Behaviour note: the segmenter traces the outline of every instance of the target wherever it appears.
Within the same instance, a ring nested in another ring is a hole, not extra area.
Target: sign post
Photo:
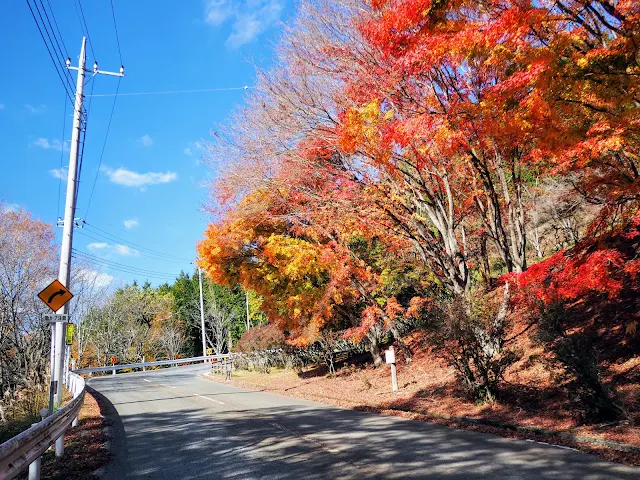
[[[394,392],[398,390],[397,376],[395,360],[395,354],[394,347],[392,346],[387,350],[385,352],[385,362],[391,366],[392,382],[392,387]]]
[[[56,323],[62,323],[63,328],[68,319],[68,315],[64,314],[59,315],[55,313],[64,306],[74,295],[57,279],[52,282],[38,294],[38,298],[50,308],[55,314],[44,315],[45,321],[52,324],[51,354],[50,377],[50,385],[49,406],[48,411],[49,415],[53,414],[55,394],[58,390],[58,382],[63,380],[55,373],[55,366],[56,350],[62,353],[63,347],[56,344]]]

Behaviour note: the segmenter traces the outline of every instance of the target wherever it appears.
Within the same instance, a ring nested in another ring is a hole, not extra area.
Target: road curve
[[[203,365],[94,378],[88,384],[108,400],[117,411],[121,430],[115,467],[107,469],[107,479],[123,480],[125,472],[129,479],[365,479],[429,479],[640,479],[640,469],[619,465],[570,449],[458,430],[422,422],[343,409],[318,403],[232,387],[208,381],[199,376],[209,369]]]

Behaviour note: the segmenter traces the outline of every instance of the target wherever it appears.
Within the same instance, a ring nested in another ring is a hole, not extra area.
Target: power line
[[[141,253],[145,256],[153,260],[174,263],[185,265],[186,261],[175,260],[164,258],[159,256],[155,256],[152,254],[133,248],[136,253]],[[115,241],[115,240],[99,234],[96,232],[90,232],[100,236],[96,237],[86,232],[80,230],[76,233],[91,239],[99,242],[110,241]],[[127,245],[117,244],[128,248],[130,247]]]
[[[41,6],[49,28],[45,27],[49,36],[48,31],[50,30],[57,47],[56,53],[60,53],[62,62],[64,62],[69,56],[65,46],[64,51],[60,44],[60,42],[64,43],[52,9],[50,7],[51,13],[51,19],[52,17],[58,31],[58,35],[54,30],[50,20],[49,15],[42,0],[38,0]],[[73,79],[69,71],[65,68],[63,68],[67,82],[73,91]],[[37,11],[42,21],[42,16],[38,7],[34,2]],[[60,40],[57,38],[60,37]]]
[[[155,95],[175,94],[190,93],[218,92],[222,91],[226,91],[247,90],[255,87],[245,86],[243,87],[213,88],[211,89],[185,90],[162,91],[150,92],[134,92],[130,93],[108,94],[98,94],[92,96],[96,97],[127,96]]]
[[[150,249],[116,236],[106,231],[85,223],[91,233],[102,238],[95,238],[88,233],[78,230],[79,233],[95,240],[101,241],[106,240],[113,242],[121,242],[137,249],[148,256],[152,257],[156,256],[156,260],[163,260],[168,262],[181,263],[191,262],[191,260],[160,252]]]
[[[120,270],[128,273],[160,277],[175,278],[180,274],[156,271],[140,268],[104,259],[94,255],[74,249],[73,248],[73,253],[79,258],[92,261],[97,264],[101,264],[106,267]]]
[[[62,146],[60,156],[60,168],[58,177],[59,179],[58,197],[57,208],[57,217],[60,218],[60,208],[61,192],[63,168],[64,148],[65,137],[66,121],[66,111],[67,103],[65,99],[64,104],[63,124],[62,131]]]
[[[111,0],[111,7],[114,26],[116,38],[120,60],[121,65],[123,64],[120,46],[119,38],[116,19],[115,14],[113,2],[113,0]]]
[[[83,163],[85,146],[86,144],[86,139],[88,120],[89,114],[91,109],[92,99],[89,99],[88,106],[84,111],[83,120],[81,128],[81,132],[82,136],[81,141],[81,146],[79,158],[79,163],[77,179],[75,195],[76,197],[76,204],[79,193],[79,190],[81,182],[81,175]],[[93,92],[96,81],[91,83],[91,92]]]
[[[121,241],[135,247],[163,257],[167,257],[188,262],[191,262],[192,260],[177,256],[153,250],[138,244],[129,241],[108,232],[94,225],[84,222],[90,229],[99,230],[97,232],[93,232],[94,234],[103,236],[106,235],[116,240]],[[98,232],[102,232],[102,234],[98,233]]]
[[[54,58],[54,57],[42,31],[40,24],[37,19],[30,2],[26,0],[31,13],[40,35],[44,43],[51,60],[55,68],[57,74],[70,101],[73,105],[73,95],[69,93],[68,87],[59,70],[58,63]]]
[[[76,249],[73,249],[73,252],[78,255],[89,258],[96,261],[96,262],[114,266],[118,268],[126,269],[134,271],[141,273],[157,275],[162,276],[171,276],[176,275],[172,273],[156,271],[132,266],[108,260],[102,258],[98,256],[85,252],[80,251]]]
[[[85,221],[88,215],[95,189],[96,184],[104,154],[112,121],[116,103],[118,91],[119,91],[121,78],[118,78],[118,81],[114,98],[108,122],[106,131],[105,136],[102,147],[98,165],[96,171],[87,207],[85,213]]]
[[[69,58],[68,52],[68,48],[67,48],[62,35],[59,27],[49,0],[47,0],[47,4],[49,7],[50,12],[51,10],[51,15],[55,24],[57,32],[63,47],[64,47],[64,50],[66,58]]]
[[[87,38],[92,55],[95,61],[95,53],[92,44],[91,39],[83,10],[81,4],[81,0],[76,0],[76,3],[74,3],[79,20],[81,24],[81,27],[84,33]],[[79,11],[78,9],[79,6]]]

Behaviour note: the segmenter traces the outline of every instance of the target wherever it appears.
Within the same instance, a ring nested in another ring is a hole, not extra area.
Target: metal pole
[[[48,415],[54,414],[54,397],[56,389],[55,378],[55,334],[56,336],[55,327],[56,323],[52,323],[51,328],[51,335],[50,358],[50,387],[49,396]]]
[[[74,116],[70,152],[66,198],[58,281],[69,288],[71,275],[71,257],[74,221],[75,216],[77,185],[77,170],[80,145],[81,128],[86,57],[86,38],[83,37],[79,59],[75,99]],[[64,361],[65,325],[61,322],[56,322],[55,327],[56,340],[55,345],[55,378],[57,382],[54,404],[59,407],[62,403],[62,392]],[[57,314],[68,314],[69,303],[59,310]]]
[[[200,267],[198,267],[199,277],[199,284],[200,306],[201,321],[202,339],[202,355],[206,357],[206,338],[205,333],[204,310],[203,300],[202,277],[202,271]]]
[[[250,320],[249,300],[248,295],[248,291],[245,291],[246,299],[246,318],[247,330],[251,327]]]

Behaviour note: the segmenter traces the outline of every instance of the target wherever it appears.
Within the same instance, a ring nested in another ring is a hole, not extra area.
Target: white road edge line
[[[210,398],[199,394],[195,394],[193,395],[210,401],[211,401],[221,405],[225,405],[225,403],[217,400],[215,399]]]
[[[151,381],[145,378],[145,379],[142,380],[150,383]]]

